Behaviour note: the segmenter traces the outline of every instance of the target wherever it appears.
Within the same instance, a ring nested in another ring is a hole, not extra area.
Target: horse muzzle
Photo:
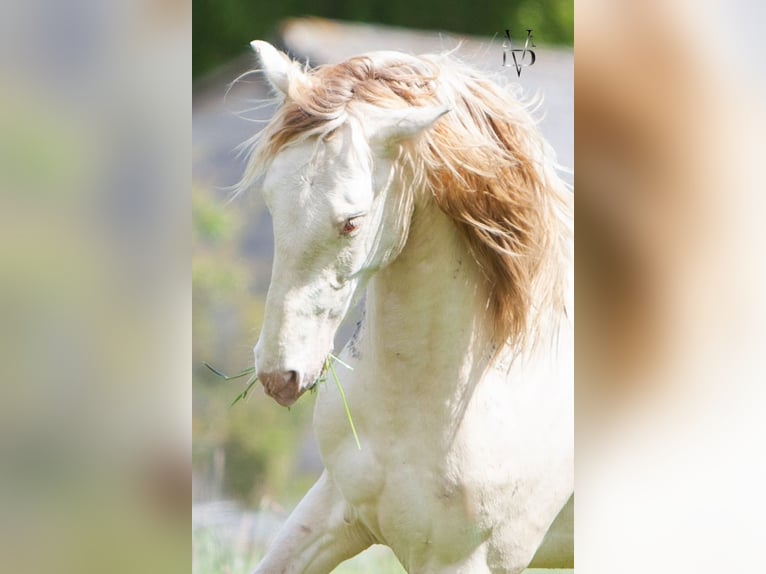
[[[258,372],[258,378],[261,382],[267,394],[276,400],[280,405],[288,407],[295,403],[300,396],[305,392],[306,388],[301,388],[301,375],[297,372],[293,370],[289,371],[262,373]]]

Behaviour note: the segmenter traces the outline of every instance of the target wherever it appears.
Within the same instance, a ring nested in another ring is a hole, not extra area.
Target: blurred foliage
[[[205,529],[197,529],[192,536],[192,574],[217,574],[221,573],[234,574],[248,574],[255,568],[262,554],[261,549],[242,549],[216,535],[215,530]]]
[[[485,36],[502,36],[506,28],[534,29],[536,43],[573,45],[574,8],[572,0],[479,0],[472,2],[442,2],[438,0],[423,0],[416,2],[405,0],[283,0],[279,2],[255,2],[251,0],[193,0],[193,75],[197,77],[245,50],[251,40],[258,38],[273,41],[278,22],[291,17],[312,16],[425,29],[430,29]]]
[[[219,535],[212,529],[200,528],[192,532],[192,574],[247,574],[253,571],[265,550],[256,544],[243,544]],[[405,574],[405,571],[391,551],[377,546],[373,551],[367,551],[341,564],[333,570],[333,574]]]
[[[218,497],[234,498],[256,508],[265,500],[296,501],[317,477],[312,467],[300,459],[301,445],[312,440],[309,430],[313,401],[309,395],[288,411],[266,397],[258,384],[246,400],[231,407],[232,400],[244,388],[247,378],[225,382],[203,367],[202,362],[207,361],[226,372],[234,373],[252,365],[252,350],[263,315],[264,297],[262,286],[268,284],[269,262],[259,259],[258,253],[243,248],[243,238],[248,231],[245,222],[256,220],[264,206],[245,202],[229,204],[212,190],[197,183],[192,191],[194,258],[192,268],[193,300],[193,352],[194,370],[193,417],[193,462],[196,476],[208,491],[201,494],[202,498]]]
[[[0,94],[0,195],[11,193],[15,200],[39,200],[58,201],[75,199],[83,194],[84,182],[95,170],[94,165],[100,158],[97,149],[90,140],[90,134],[75,122],[75,118],[58,116],[47,107],[45,99],[25,92],[13,85]]]

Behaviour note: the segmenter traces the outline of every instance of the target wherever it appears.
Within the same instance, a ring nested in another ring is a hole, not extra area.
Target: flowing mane
[[[297,81],[291,81],[289,92],[267,128],[247,143],[251,158],[239,188],[248,188],[260,178],[273,157],[286,146],[315,136],[319,142],[358,113],[360,104],[388,108],[421,107],[447,104],[451,109],[419,137],[394,144],[397,170],[415,206],[432,200],[460,229],[486,283],[488,319],[493,339],[499,346],[509,341],[520,347],[537,340],[544,317],[556,319],[563,316],[567,279],[572,203],[571,193],[557,174],[554,153],[540,136],[528,108],[508,89],[449,55],[413,56],[391,52],[377,52],[303,72],[297,63],[291,63]]]

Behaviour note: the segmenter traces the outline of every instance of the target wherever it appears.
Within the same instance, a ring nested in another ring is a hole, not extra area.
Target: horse
[[[313,422],[324,471],[284,524],[255,573],[322,574],[375,543],[389,546],[409,573],[518,573],[528,566],[550,526],[573,493],[573,269],[572,192],[559,175],[554,152],[540,134],[528,105],[506,88],[449,54],[414,56],[393,51],[372,52],[337,64],[308,69],[264,41],[253,41],[261,70],[281,104],[266,127],[247,143],[248,159],[239,189],[260,188],[274,223],[274,261],[261,332],[254,350],[256,373],[266,393],[282,406],[291,406],[306,390],[318,387]],[[354,370],[336,369],[345,397],[332,384],[318,385],[342,320],[364,294],[364,319],[339,357]],[[352,416],[359,445],[349,427],[346,404]]]

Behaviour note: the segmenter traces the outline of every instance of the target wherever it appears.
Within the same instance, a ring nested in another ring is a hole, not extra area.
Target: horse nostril
[[[274,388],[297,387],[300,381],[300,376],[298,372],[293,370],[288,371],[274,372],[258,372],[258,379],[268,388]]]
[[[291,385],[297,385],[299,382],[299,377],[297,371],[292,370],[282,373],[286,384]]]

